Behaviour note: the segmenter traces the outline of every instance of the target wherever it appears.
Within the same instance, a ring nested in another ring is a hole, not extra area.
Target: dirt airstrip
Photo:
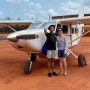
[[[0,42],[0,90],[90,90],[90,37],[82,37],[80,43],[71,50],[74,51],[75,54],[80,55],[78,54],[83,53],[86,57],[87,63],[88,65],[84,67],[79,67],[77,62],[76,58],[75,58],[71,55],[70,54],[67,58],[68,70],[68,76],[58,76],[48,77],[47,74],[47,60],[42,59],[38,59],[37,61],[33,63],[33,69],[32,73],[28,75],[24,74],[23,70],[25,62],[28,60],[28,55],[25,53],[15,49],[9,44],[7,40],[1,41]],[[58,61],[55,61],[56,71],[58,74],[59,72],[59,66]]]

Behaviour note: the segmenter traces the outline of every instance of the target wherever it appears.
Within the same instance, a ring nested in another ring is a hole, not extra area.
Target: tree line
[[[15,29],[17,31],[23,30],[28,28],[29,25],[19,25],[17,24],[13,26],[10,26]],[[0,33],[10,33],[14,31],[9,28],[10,27],[4,26],[0,26]]]
[[[29,25],[27,24],[19,25],[21,24],[18,24],[14,25],[9,25],[17,31],[23,30],[28,28]],[[6,26],[0,25],[0,33],[9,33],[13,32],[10,28]],[[0,18],[0,20],[6,20],[10,21],[11,20],[15,20],[9,17],[4,18],[6,19]],[[17,20],[22,20],[19,18],[17,18]]]

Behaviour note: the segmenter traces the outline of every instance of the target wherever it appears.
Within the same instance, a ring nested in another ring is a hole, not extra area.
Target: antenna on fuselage
[[[84,4],[81,4],[80,12],[78,16],[79,17],[84,17]]]
[[[51,16],[49,14],[49,20],[51,20]]]

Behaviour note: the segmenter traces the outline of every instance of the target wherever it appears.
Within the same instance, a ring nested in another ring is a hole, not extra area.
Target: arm
[[[65,55],[67,52],[67,42],[66,37],[64,37],[65,47]]]
[[[56,47],[58,47],[58,40],[57,39],[58,37],[56,35]]]
[[[46,31],[49,29],[45,28],[44,30],[45,36],[48,32]]]

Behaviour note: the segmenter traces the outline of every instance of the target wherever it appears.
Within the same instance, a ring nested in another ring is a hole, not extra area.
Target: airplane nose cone
[[[15,37],[18,35],[12,34],[11,34],[7,36],[7,39],[12,42],[17,42],[19,40]]]

